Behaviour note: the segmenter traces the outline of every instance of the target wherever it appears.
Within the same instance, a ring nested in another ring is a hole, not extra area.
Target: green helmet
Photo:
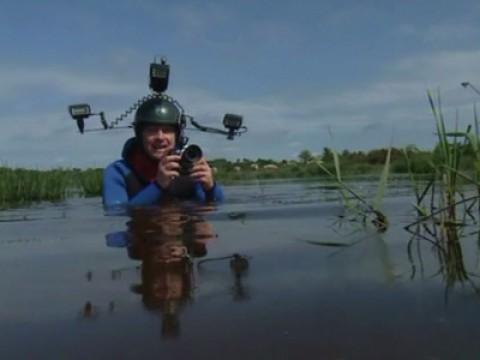
[[[179,136],[184,126],[184,122],[181,109],[180,109],[171,98],[163,97],[156,97],[148,100],[141,104],[137,111],[136,111],[133,124],[134,126],[136,136],[139,137],[143,125],[152,124],[173,125],[177,131],[177,136]]]

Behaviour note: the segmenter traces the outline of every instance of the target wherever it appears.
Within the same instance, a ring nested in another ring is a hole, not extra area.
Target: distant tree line
[[[232,161],[224,159],[217,159],[210,162],[217,172],[217,178],[221,181],[259,179],[316,177],[326,175],[318,165],[319,160],[328,169],[334,172],[334,151],[326,146],[320,154],[315,154],[306,149],[301,151],[296,160],[278,160],[259,158],[255,160],[243,158]],[[410,145],[404,148],[391,148],[390,165],[390,173],[403,174],[411,172],[418,174],[427,174],[432,172],[439,156],[439,150],[437,146],[432,150],[421,150],[414,145]],[[337,153],[343,175],[364,175],[380,173],[385,163],[388,148],[381,148],[368,151],[354,151],[344,150]],[[463,153],[461,168],[468,171],[473,165],[473,155],[471,147],[458,145],[459,149]]]

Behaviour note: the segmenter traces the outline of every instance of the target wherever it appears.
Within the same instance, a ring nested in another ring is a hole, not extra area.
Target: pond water
[[[442,258],[435,244],[426,238],[415,238],[403,228],[415,219],[410,188],[402,181],[391,186],[383,205],[391,226],[383,234],[345,216],[336,191],[322,183],[292,183],[278,182],[226,187],[227,201],[216,207],[176,204],[163,208],[138,209],[127,215],[105,216],[99,199],[73,199],[58,205],[43,205],[0,212],[0,319],[1,323],[0,358],[67,358],[257,359],[477,359],[480,353],[479,333],[480,299],[476,291],[479,264],[478,229],[472,225],[461,231],[472,235],[460,238],[460,247]],[[368,194],[376,184],[365,181],[353,184]]]

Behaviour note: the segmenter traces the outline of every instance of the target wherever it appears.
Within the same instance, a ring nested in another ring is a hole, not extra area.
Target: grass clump
[[[103,169],[87,169],[82,171],[78,171],[77,183],[77,187],[82,190],[84,197],[91,197],[100,196],[102,192],[103,173]]]
[[[84,196],[100,196],[102,184],[102,169],[89,169],[85,170],[75,169],[38,170],[0,167],[0,209],[22,206],[42,201],[55,202],[62,201],[73,194],[80,194]]]
[[[13,169],[2,167],[0,169],[0,207],[4,208],[12,206],[21,205],[39,201],[50,201],[52,202],[64,200],[67,195],[67,190],[72,187],[72,178],[71,173],[67,170],[60,169],[44,171],[23,169]]]

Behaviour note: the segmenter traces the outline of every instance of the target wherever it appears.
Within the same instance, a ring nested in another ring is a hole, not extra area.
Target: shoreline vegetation
[[[301,151],[296,160],[248,159],[239,159],[232,161],[216,159],[209,162],[214,169],[216,179],[223,184],[227,185],[243,181],[279,179],[304,179],[323,178],[327,181],[333,181],[325,170],[335,173],[335,161],[340,161],[342,168],[342,176],[347,178],[362,175],[378,176],[382,171],[389,148],[375,149],[367,152],[343,150],[340,154],[328,148],[324,148],[322,154],[316,156],[308,150]],[[73,196],[93,197],[101,195],[103,169],[67,169],[37,170],[17,168],[0,167],[0,209],[5,209],[11,207],[23,206],[42,201],[57,202]],[[413,144],[403,149],[390,148],[390,171],[391,175],[400,174],[432,174],[435,170],[435,166],[441,159],[441,148],[438,146],[431,151],[417,149]],[[462,154],[462,161],[459,168],[468,173],[473,170],[475,155],[467,145],[459,150]]]
[[[210,160],[210,164],[214,170],[216,180],[226,185],[242,182],[281,179],[319,179],[335,183],[339,191],[346,209],[353,209],[363,216],[364,223],[367,215],[375,215],[374,221],[381,223],[379,229],[386,229],[387,221],[380,209],[381,201],[387,185],[389,175],[403,174],[409,177],[417,203],[416,208],[419,215],[429,219],[437,210],[433,205],[438,194],[442,200],[439,206],[447,206],[449,213],[448,221],[456,223],[455,208],[457,204],[457,195],[463,199],[465,195],[460,188],[461,183],[467,182],[476,186],[478,195],[474,200],[479,202],[478,207],[480,212],[480,125],[476,105],[473,106],[473,125],[468,125],[465,131],[458,130],[458,112],[454,131],[448,131],[442,111],[440,93],[435,98],[431,92],[427,91],[428,100],[433,115],[438,141],[433,150],[422,150],[413,145],[402,148],[389,147],[371,150],[367,152],[343,150],[342,152],[325,147],[321,154],[315,154],[308,150],[301,150],[296,160],[250,159],[238,159],[234,162],[223,159]],[[12,207],[24,206],[41,201],[57,202],[73,196],[93,197],[101,196],[103,169],[66,169],[38,170],[0,167],[0,210]],[[379,176],[378,193],[372,204],[345,183],[345,179],[351,179],[360,176]],[[430,213],[424,203],[429,192],[431,194]],[[428,179],[426,188],[422,190],[421,179]],[[354,207],[350,200],[353,196],[357,203]],[[469,205],[468,214],[474,205]]]

